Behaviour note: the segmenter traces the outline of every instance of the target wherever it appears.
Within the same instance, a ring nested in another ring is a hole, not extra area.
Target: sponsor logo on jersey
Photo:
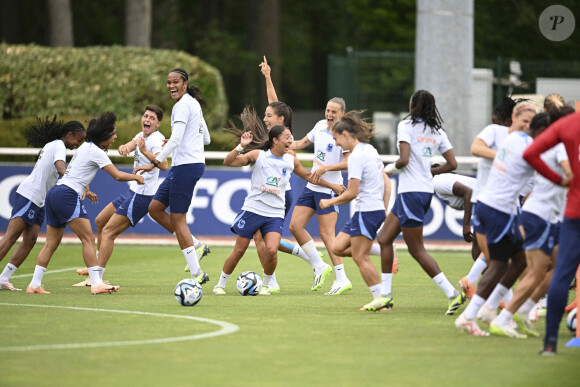
[[[425,156],[431,157],[433,155],[431,147],[427,146],[424,146],[422,150],[422,155]]]
[[[324,161],[325,159],[325,157],[326,153],[319,150],[318,149],[316,156],[319,160]]]
[[[271,176],[267,178],[266,184],[272,186],[278,187],[278,183],[282,179],[274,176]]]

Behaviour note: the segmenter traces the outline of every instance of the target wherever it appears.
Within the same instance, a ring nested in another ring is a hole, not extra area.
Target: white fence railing
[[[41,148],[12,148],[0,147],[0,155],[23,156],[37,155]],[[458,156],[456,159],[462,170],[473,169],[477,166],[478,158],[474,157],[468,157]],[[225,151],[205,151],[205,158],[208,160],[223,160],[229,152]],[[314,157],[313,153],[297,153],[297,156],[300,161],[313,161]],[[398,159],[398,155],[381,155],[381,158],[384,163],[388,163],[396,161]],[[112,149],[107,152],[110,157],[122,157],[116,149]],[[433,162],[443,163],[444,159],[440,156],[433,157]],[[72,150],[67,150],[67,155],[72,156],[75,152]]]

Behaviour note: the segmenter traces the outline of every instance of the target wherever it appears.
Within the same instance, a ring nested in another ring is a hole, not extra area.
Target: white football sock
[[[344,267],[344,264],[342,264],[334,266],[336,276],[336,280],[340,282],[344,282],[348,281]]]
[[[506,304],[510,302],[512,298],[514,293],[512,289],[510,288],[504,296],[503,299],[506,303]]]
[[[227,274],[222,271],[217,285],[216,286],[218,287],[225,288],[228,280],[230,278],[231,274]]]
[[[473,284],[477,284],[478,281],[482,273],[485,269],[487,266],[485,259],[479,258],[473,263],[473,264],[467,276],[468,281]]]
[[[194,246],[190,246],[190,247],[183,249],[182,252],[185,258],[190,269],[191,278],[193,279],[199,275],[201,270],[198,260],[197,254]]]
[[[448,299],[453,300],[456,296],[456,290],[446,277],[443,272],[440,272],[439,274],[432,278],[437,285],[442,289]]]
[[[528,298],[520,307],[517,312],[517,313],[522,315],[524,316],[528,316],[531,310],[535,307],[536,303],[530,298]]]
[[[274,287],[272,286],[278,285],[275,273],[273,273],[270,277],[269,283],[268,286],[270,287]],[[266,275],[264,272],[264,279]]]
[[[301,247],[297,244],[295,244],[293,249],[292,254],[301,258],[310,264],[310,259],[308,256]]]
[[[386,297],[391,297],[391,292],[392,278],[393,274],[391,273],[381,273],[381,296]]]
[[[494,320],[495,325],[505,326],[509,325],[513,317],[513,314],[506,309],[504,308],[500,313]]]
[[[101,284],[102,282],[102,276],[103,268],[99,266],[94,266],[88,268],[89,277],[93,286],[97,286]]]
[[[7,282],[8,282],[11,276],[15,273],[18,268],[14,265],[10,263],[8,263],[0,275],[0,283]]]
[[[373,244],[372,244],[369,255],[376,256],[381,256],[381,252],[380,245],[375,243]]]
[[[264,273],[263,280],[263,286],[265,287],[269,287],[270,285],[270,281],[272,277],[272,275],[268,275]]]
[[[499,304],[506,294],[507,294],[508,290],[505,286],[501,284],[497,284],[485,303],[487,307],[488,307],[493,310],[497,310]]]
[[[381,296],[381,284],[375,284],[377,285],[370,286],[369,289],[374,299],[379,298],[377,297]]]
[[[470,320],[474,320],[477,316],[477,314],[479,310],[483,305],[485,303],[485,299],[484,299],[480,296],[476,294],[475,294],[469,302],[466,308],[463,313],[466,319]]]
[[[33,288],[39,288],[41,285],[43,277],[47,269],[41,266],[37,265],[36,264],[34,272],[33,277],[29,285]]]
[[[324,263],[320,257],[317,250],[313,240],[312,239],[300,247],[302,248],[302,249],[309,258],[311,267],[312,269],[316,269],[324,265]]]

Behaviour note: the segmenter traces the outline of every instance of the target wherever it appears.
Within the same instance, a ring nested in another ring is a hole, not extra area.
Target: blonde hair
[[[545,111],[553,110],[557,110],[561,108],[565,105],[565,101],[563,97],[560,95],[556,93],[552,93],[547,96],[546,97],[544,101],[543,107]]]
[[[517,116],[523,112],[524,111],[532,111],[537,114],[537,109],[535,105],[532,102],[528,101],[523,101],[518,103],[514,106],[514,107],[512,111],[515,116]]]

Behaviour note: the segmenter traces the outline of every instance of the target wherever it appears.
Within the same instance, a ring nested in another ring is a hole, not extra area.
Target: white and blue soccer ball
[[[262,280],[260,276],[256,272],[250,271],[246,271],[239,275],[237,279],[237,288],[240,294],[244,296],[254,296],[258,295],[262,287]]]
[[[182,279],[176,286],[174,292],[175,297],[179,303],[183,306],[193,306],[197,304],[201,299],[203,294],[201,285],[192,279]]]
[[[574,308],[568,313],[566,321],[566,325],[571,332],[575,335],[576,334],[577,314],[577,308]]]

